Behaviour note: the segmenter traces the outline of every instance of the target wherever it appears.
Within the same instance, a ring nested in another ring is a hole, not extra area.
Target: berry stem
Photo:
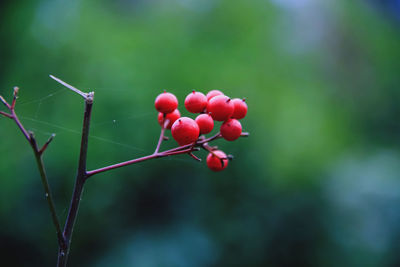
[[[203,147],[204,144],[208,145],[208,143],[217,139],[221,138],[221,134],[219,132],[210,138],[204,139],[200,137],[198,141],[193,144],[190,144],[178,147],[161,152],[155,153],[142,157],[122,162],[93,170],[87,172],[87,178],[95,175],[101,173],[126,166],[153,159],[156,158],[160,158],[169,156],[189,153],[195,151],[199,147]],[[249,134],[244,132],[241,136],[246,136]]]
[[[164,123],[162,125],[160,135],[156,148],[154,152],[154,154],[157,154],[158,153],[162,143],[164,139],[165,129],[166,129],[168,124],[169,124],[169,119],[165,119],[166,117],[165,113],[163,116],[163,119]]]
[[[193,158],[198,161],[201,162],[201,159],[196,156],[191,152],[187,153]]]
[[[188,148],[184,146],[180,148],[179,146],[180,150],[171,150],[162,152],[154,153],[150,155],[134,159],[119,163],[111,165],[97,169],[90,171],[87,172],[87,178],[91,177],[91,176],[111,170],[134,164],[152,159],[165,157],[174,155],[185,154],[191,152],[195,150],[194,148]]]

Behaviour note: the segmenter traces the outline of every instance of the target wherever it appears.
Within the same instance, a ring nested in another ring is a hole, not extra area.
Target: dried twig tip
[[[66,87],[71,90],[80,95],[86,100],[89,101],[87,102],[93,101],[94,92],[86,93],[85,93],[69,84],[56,77],[52,75],[49,75],[49,77]]]
[[[0,100],[8,109],[9,107],[9,106],[6,100],[0,95]]]
[[[19,87],[15,86],[13,89],[14,98],[15,97],[16,97],[19,91]]]
[[[17,97],[19,89],[18,87],[14,87],[13,90],[13,100],[11,106],[12,111],[15,107],[16,101],[18,97],[18,95]]]
[[[48,146],[54,138],[56,135],[57,134],[53,133],[46,142],[43,146],[39,151],[40,155],[41,154],[46,150]]]

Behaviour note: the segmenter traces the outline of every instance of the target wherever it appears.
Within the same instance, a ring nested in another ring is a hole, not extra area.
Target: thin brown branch
[[[191,152],[187,154],[191,155],[190,156],[196,160],[201,162],[202,160],[196,156]]]
[[[11,106],[11,110],[14,110],[17,98],[18,98],[18,93],[19,89],[18,87],[14,87],[13,92],[13,98]]]
[[[8,109],[9,109],[10,111],[11,107],[3,97],[3,96],[0,95],[0,100],[7,108]]]
[[[220,157],[215,153],[214,154],[215,148],[211,146],[207,143],[205,143],[201,145],[202,147],[203,148],[218,158]]]
[[[47,148],[50,143],[51,143],[55,136],[55,134],[53,133],[46,142],[43,146],[39,151],[40,155],[41,153],[42,155]]]
[[[89,97],[87,96],[91,93],[85,93],[71,85],[56,77],[52,75],[49,75],[50,77],[51,78],[64,86],[71,90],[80,95],[86,100]]]
[[[11,109],[13,110],[9,110],[11,111],[12,118],[15,122],[20,130],[27,140],[29,142],[31,141],[30,138],[28,131],[25,129],[23,125],[20,121],[16,113],[15,114],[15,110]]]
[[[38,149],[36,139],[33,132],[29,131],[28,133],[29,135],[31,147],[32,147],[37,164],[40,174],[40,175],[45,192],[45,196],[48,203],[53,222],[56,228],[56,233],[58,238],[59,246],[65,246],[65,240],[62,234],[61,228],[56,211],[55,205],[53,200],[51,191],[50,186],[48,182],[47,176],[42,158],[42,155]]]
[[[222,137],[220,133],[218,133],[213,136],[208,138],[200,137],[198,141],[193,144],[190,144],[181,146],[161,152],[155,153],[142,157],[122,162],[97,169],[93,170],[87,172],[87,178],[100,173],[130,165],[152,159],[157,158],[175,155],[187,153],[197,150],[198,147],[208,148],[211,153],[213,147],[209,146],[207,143],[213,141]],[[247,136],[247,133],[243,133],[243,136]]]
[[[2,111],[0,111],[0,115],[7,117],[11,119],[13,119],[12,115]]]
[[[190,148],[182,150],[170,152],[168,153],[164,153],[158,157],[162,157],[176,155],[190,153],[190,152],[199,150],[198,148],[190,147]]]
[[[0,100],[9,110],[10,114],[4,112],[0,112],[4,116],[8,117],[14,121],[26,139],[29,143],[33,151],[44,189],[45,193],[46,200],[47,200],[53,223],[55,227],[59,245],[60,247],[64,246],[65,242],[64,238],[62,234],[60,223],[57,215],[55,206],[47,176],[42,158],[43,149],[42,153],[38,148],[38,146],[33,132],[27,131],[23,125],[20,121],[15,111],[15,107],[18,96],[19,87],[14,87],[12,104],[10,106],[4,98],[0,96]]]
[[[153,154],[127,161],[111,165],[101,168],[90,171],[87,172],[87,178],[100,173],[130,165],[152,159],[159,158],[176,155],[189,153],[190,152],[197,150],[196,148],[183,148],[185,149],[174,151],[166,151]]]
[[[89,93],[85,101],[85,107],[83,123],[82,130],[81,145],[80,149],[78,169],[77,175],[69,209],[67,219],[65,224],[64,229],[63,235],[66,241],[66,246],[59,249],[58,260],[57,267],[64,267],[66,266],[69,253],[70,249],[71,239],[80,203],[81,197],[83,190],[84,184],[87,178],[86,164],[87,160],[88,144],[90,124],[91,118],[91,114],[93,102],[93,94]]]

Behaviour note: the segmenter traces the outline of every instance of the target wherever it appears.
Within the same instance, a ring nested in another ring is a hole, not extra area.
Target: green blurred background
[[[186,156],[151,161],[102,174],[90,179],[86,185],[73,238],[69,266],[396,266],[400,266],[400,104],[400,1],[396,0],[162,0],[70,0],[0,1],[0,93],[10,100],[13,86],[18,85],[20,89],[17,111],[26,127],[33,130],[42,144],[52,132],[58,134],[44,157],[60,219],[65,220],[76,171],[83,111],[83,100],[47,77],[53,74],[85,91],[94,90],[95,96],[88,163],[90,169],[148,154],[153,151],[159,132],[153,100],[165,88],[178,96],[182,113],[189,116],[182,106],[184,98],[193,88],[205,92],[219,88],[231,97],[247,97],[250,113],[241,123],[252,136],[233,142],[218,140],[215,144],[236,157],[224,172],[214,173],[208,170],[204,161],[200,163]],[[33,156],[29,146],[11,120],[0,118],[0,260],[2,266],[55,266],[57,254],[57,242]],[[170,139],[163,147],[173,147],[175,142]],[[196,152],[204,160],[206,152]]]

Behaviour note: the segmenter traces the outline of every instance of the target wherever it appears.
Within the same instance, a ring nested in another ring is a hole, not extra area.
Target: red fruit
[[[219,95],[224,95],[221,91],[217,90],[212,90],[208,92],[206,96],[208,101],[212,98]]]
[[[178,109],[176,109],[172,112],[167,114],[165,114],[165,119],[168,119],[169,121],[168,126],[167,124],[166,129],[171,129],[172,126],[175,121],[180,118],[181,115]],[[161,126],[162,128],[164,124],[164,113],[159,112],[158,115],[158,121]]]
[[[209,133],[213,130],[214,124],[214,122],[212,118],[209,114],[201,114],[196,117],[195,122],[198,124],[200,131],[201,134],[205,134]]]
[[[240,137],[240,136],[242,132],[242,128],[241,124],[238,120],[234,119],[228,119],[230,120],[226,121],[221,125],[220,132],[223,138],[227,140],[228,141],[233,141]]]
[[[174,111],[177,107],[178,105],[178,101],[176,97],[172,94],[165,91],[159,95],[157,97],[155,101],[155,107],[159,112],[164,113],[170,113]]]
[[[198,124],[192,119],[187,117],[181,117],[173,123],[172,128],[171,126],[171,131],[173,138],[177,141],[180,146],[185,145],[193,143],[198,139],[200,131],[199,128]]]
[[[237,119],[241,119],[245,117],[247,113],[248,108],[244,98],[242,99],[236,98],[232,100],[232,101],[234,105],[234,111],[232,115],[232,118]]]
[[[207,100],[206,96],[203,93],[194,91],[188,95],[185,100],[185,103],[184,103],[187,110],[192,113],[198,113],[203,112],[207,105]]]
[[[216,150],[212,152],[214,153],[209,153],[207,157],[207,166],[213,171],[221,171],[227,167],[228,165],[228,160],[226,155],[223,151],[217,150]]]
[[[233,113],[234,109],[234,106],[230,98],[224,95],[219,95],[214,97],[209,101],[207,106],[207,110],[210,114],[214,120],[221,121],[225,121],[229,119]]]

